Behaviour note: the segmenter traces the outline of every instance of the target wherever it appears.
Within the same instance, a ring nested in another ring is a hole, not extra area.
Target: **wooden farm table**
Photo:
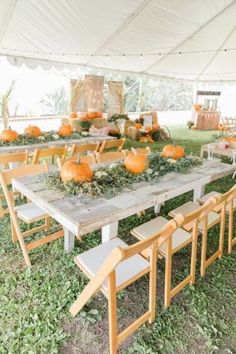
[[[209,144],[206,144],[201,146],[201,151],[200,153],[201,157],[207,157],[208,153],[208,145],[211,145],[213,148],[213,155],[220,157],[225,156],[229,158],[233,158],[233,155],[236,154],[236,149],[228,148],[227,149],[221,148],[218,147],[218,143],[213,143]]]
[[[193,169],[187,174],[170,173],[160,178],[160,180],[154,184],[144,182],[133,185],[132,188],[124,190],[122,193],[110,199],[100,198],[93,199],[86,197],[80,197],[76,196],[68,197],[62,192],[46,188],[43,179],[43,175],[32,176],[23,177],[12,180],[12,186],[40,207],[63,226],[65,232],[64,245],[66,251],[69,252],[74,248],[74,237],[76,236],[80,238],[88,233],[102,228],[102,241],[104,242],[117,236],[118,225],[118,221],[128,217],[153,206],[158,208],[161,203],[187,192],[193,190],[195,200],[203,195],[205,185],[211,182],[231,174],[236,170],[236,166],[220,162],[217,160],[209,161],[205,160],[202,166]]]
[[[68,145],[69,146],[73,144],[80,144],[78,145],[94,142],[100,142],[104,140],[113,140],[116,138],[109,136],[106,135],[102,136],[96,136],[84,137],[79,139],[63,140],[57,140],[49,142],[44,142],[35,144],[18,146],[1,146],[0,149],[0,154],[6,153],[10,153],[28,150],[29,151],[33,151],[36,149],[40,149],[55,146],[59,147],[60,146]]]

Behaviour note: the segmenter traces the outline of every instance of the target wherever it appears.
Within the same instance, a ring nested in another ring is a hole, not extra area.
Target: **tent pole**
[[[138,106],[138,110],[139,116],[140,116],[142,109],[142,105],[143,107],[142,102],[143,86],[143,78],[144,77],[140,76],[139,83],[139,91]]]

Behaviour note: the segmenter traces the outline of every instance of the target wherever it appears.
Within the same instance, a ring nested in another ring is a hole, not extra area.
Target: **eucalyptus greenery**
[[[101,196],[108,198],[118,194],[126,188],[132,189],[135,183],[143,182],[156,183],[160,177],[170,172],[186,173],[189,169],[202,164],[202,160],[197,156],[190,155],[186,157],[176,160],[162,157],[159,153],[152,153],[149,158],[149,168],[143,173],[137,175],[127,171],[123,163],[113,163],[109,166],[95,168],[94,175],[92,182],[86,182],[76,183],[71,181],[64,184],[58,172],[53,172],[45,177],[46,187],[64,191],[69,195],[81,195],[95,198]]]
[[[117,114],[119,113],[115,114],[108,118],[109,123],[110,122],[112,122],[116,123],[118,119],[119,120],[129,120],[129,118],[127,114]]]
[[[18,138],[15,140],[11,142],[5,142],[1,140],[0,141],[0,146],[16,146],[31,145],[46,142],[61,141],[61,140],[65,141],[73,139],[78,139],[83,138],[83,133],[75,132],[74,133],[67,137],[60,137],[57,132],[52,130],[53,131],[43,132],[42,136],[36,137],[30,137],[24,134],[19,134]],[[85,135],[88,136],[88,134]]]

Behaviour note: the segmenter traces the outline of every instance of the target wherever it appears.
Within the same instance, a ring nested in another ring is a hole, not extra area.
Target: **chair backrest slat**
[[[103,154],[97,153],[95,154],[97,163],[104,163],[108,162],[121,161],[125,159],[126,155],[125,151],[123,150],[119,152],[118,151],[114,152],[114,151],[102,153]]]
[[[53,157],[57,156],[65,158],[67,153],[67,146],[63,146],[65,147],[53,147],[42,149],[37,149],[34,151],[33,158],[33,164],[38,164],[42,158]]]
[[[33,164],[23,165],[19,166],[12,169],[5,170],[0,172],[0,176],[1,175],[3,180],[6,185],[7,186],[11,184],[12,180],[12,178],[15,178],[29,175],[32,176],[37,174],[44,173],[48,172],[48,167],[46,163],[42,164],[32,165]]]
[[[124,138],[120,139],[114,140],[104,140],[101,144],[99,149],[99,153],[103,153],[104,150],[113,149],[118,149],[115,151],[121,151],[125,142],[126,139]]]
[[[0,165],[8,165],[10,163],[20,162],[23,163],[27,163],[28,157],[28,151],[24,151],[22,152],[10,153],[0,154]]]
[[[71,156],[78,155],[85,153],[97,152],[99,147],[99,143],[89,143],[87,144],[83,144],[79,145],[73,144],[71,148]]]
[[[135,155],[140,154],[149,155],[151,152],[150,146],[149,148],[148,146],[144,148],[133,148],[132,146],[131,150]]]

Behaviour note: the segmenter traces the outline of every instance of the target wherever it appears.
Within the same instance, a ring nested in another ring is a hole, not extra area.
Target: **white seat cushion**
[[[16,211],[18,217],[27,223],[30,223],[44,218],[49,215],[43,210],[33,203],[26,203],[28,204],[23,204],[15,207],[15,211]]]
[[[93,278],[96,273],[104,262],[113,249],[116,247],[126,248],[128,245],[117,237],[109,241],[105,242],[96,247],[89,250],[80,255],[75,257],[75,261],[78,266],[82,268],[90,278]],[[121,286],[132,278],[138,275],[139,273],[147,271],[149,267],[149,262],[140,255],[135,255],[123,261],[116,266],[116,286],[117,288]],[[102,288],[107,292],[108,288],[107,279],[102,283]]]
[[[204,204],[209,198],[222,195],[221,193],[214,191],[212,191],[208,193],[203,196],[197,200],[200,204]]]
[[[190,201],[173,210],[168,214],[173,217],[180,213],[181,214],[184,216],[190,213],[195,211],[200,208],[200,205],[199,204],[195,202]],[[219,223],[221,218],[219,214],[213,211],[210,211],[208,214],[208,219],[207,223],[208,229],[212,227],[216,224]],[[203,222],[201,221],[198,226],[199,231],[202,232],[203,230]],[[192,229],[192,223],[189,224],[184,226],[185,229],[188,230],[188,231]]]
[[[210,197],[219,196],[223,195],[222,194],[218,192],[214,191],[208,193],[202,197],[198,199],[198,201],[200,204],[204,204]],[[235,210],[236,208],[236,199],[234,199],[233,202],[233,210]],[[217,206],[214,210],[219,212],[221,208],[219,207],[221,206]],[[230,211],[229,210],[229,203],[226,207],[226,212]]]
[[[131,235],[132,234],[140,239],[145,239],[159,232],[168,222],[168,220],[163,217],[160,216],[135,228],[131,231]],[[181,228],[179,228],[173,233],[172,238],[172,250],[178,249],[182,246],[181,245],[186,243],[191,240],[191,234]],[[166,243],[165,243],[161,245],[159,250],[161,254],[165,255],[166,251]]]

